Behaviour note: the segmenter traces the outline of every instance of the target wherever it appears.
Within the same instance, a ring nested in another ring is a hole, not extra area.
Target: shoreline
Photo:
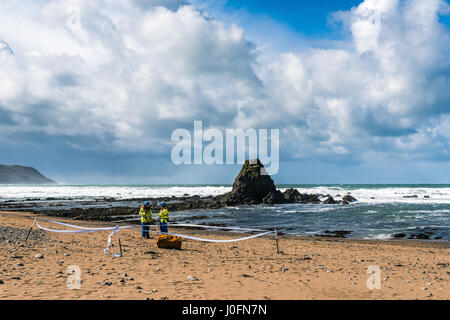
[[[329,235],[303,235],[287,234],[284,232],[278,232],[278,237],[283,238],[303,240],[313,240],[317,239],[322,240],[339,241],[377,243],[382,242],[406,244],[411,243],[416,244],[425,243],[449,246],[450,248],[450,240],[445,239],[391,238],[384,239],[366,238],[352,238]],[[70,217],[49,215],[35,211],[4,211],[0,210],[0,215],[11,215],[26,216],[32,220],[35,218],[42,218],[48,220],[59,221],[71,224],[84,226],[89,225],[100,227],[113,227],[117,225],[121,226],[134,225],[140,225],[140,222],[132,223],[134,221],[116,221],[74,218]],[[198,226],[204,226],[206,230],[208,226],[211,226],[217,228],[206,231],[201,227],[180,227],[175,224],[171,225],[178,230],[188,231],[187,235],[206,235],[204,234],[224,236],[250,235],[256,233],[226,231],[218,226],[205,224],[201,224]],[[179,224],[183,224],[183,220],[181,220]],[[274,237],[270,235],[265,237]],[[155,227],[155,224],[150,225]]]
[[[139,231],[121,230],[120,235],[124,255],[118,259],[103,253],[109,232],[101,232],[77,234],[57,234],[45,232],[45,239],[7,244],[3,242],[0,251],[0,299],[171,299],[175,300],[198,299],[287,299],[291,300],[314,299],[450,299],[449,263],[450,249],[448,242],[405,240],[342,239],[325,237],[279,236],[279,246],[282,253],[277,255],[274,236],[266,236],[246,241],[229,243],[209,243],[185,239],[181,250],[158,249],[154,236],[149,240],[141,240]],[[24,212],[0,212],[0,226],[20,229],[27,233],[36,214]],[[81,289],[69,290],[66,285],[68,277],[67,266],[78,265],[81,271]],[[379,266],[381,275],[381,289],[370,290],[367,286],[369,266]],[[206,234],[221,239],[236,238],[228,232],[184,229],[182,233],[202,236]],[[98,221],[78,221],[56,218],[56,220],[84,226],[98,227],[112,224]],[[113,254],[119,250],[117,236],[113,236],[110,250]]]

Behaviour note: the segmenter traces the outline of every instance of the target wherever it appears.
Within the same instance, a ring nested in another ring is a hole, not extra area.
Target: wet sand
[[[139,231],[121,230],[120,236],[124,257],[115,258],[103,252],[109,231],[78,234],[61,234],[42,232],[45,238],[38,236],[26,242],[21,239],[0,242],[0,299],[171,299],[398,299],[450,299],[450,248],[448,242],[362,240],[309,237],[279,237],[280,254],[276,254],[276,245],[272,236],[231,243],[209,243],[183,239],[182,250],[169,250],[157,248],[154,236],[148,240],[141,239]],[[30,213],[0,212],[0,227],[23,229],[21,233],[11,233],[12,237],[24,237],[36,216]],[[218,239],[229,239],[243,236],[220,232],[207,232],[176,229],[180,233],[197,235]],[[67,273],[68,266],[79,266],[81,281],[81,289],[68,289],[66,282],[71,275]],[[380,289],[369,289],[366,284],[369,277],[367,270],[371,265],[379,267],[381,284]],[[82,226],[112,226],[104,222],[52,219]],[[119,252],[118,238],[114,235],[112,253]],[[46,227],[57,228],[61,227],[42,222]]]

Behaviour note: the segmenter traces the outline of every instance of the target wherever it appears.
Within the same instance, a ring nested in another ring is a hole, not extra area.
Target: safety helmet
[[[144,204],[144,206],[150,206],[150,202],[148,201],[147,200]]]
[[[166,203],[165,202],[161,202],[160,205],[162,207],[166,207]]]

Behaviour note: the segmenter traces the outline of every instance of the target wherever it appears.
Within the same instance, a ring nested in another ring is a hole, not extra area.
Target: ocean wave
[[[72,185],[30,186],[20,186],[8,185],[6,186],[0,186],[0,201],[29,199],[42,200],[49,198],[64,199],[62,198],[79,199],[112,198],[119,199],[169,197],[173,196],[180,197],[186,194],[202,196],[216,196],[231,191],[231,186],[92,186],[86,185],[76,186]],[[358,200],[358,204],[406,203],[413,204],[450,204],[450,187],[387,187],[383,188],[375,187],[364,187],[360,188],[341,186],[314,186],[312,187],[299,187],[295,188],[301,193],[316,194],[329,194],[336,199],[342,199],[342,197],[349,193]],[[288,188],[281,188],[281,192]]]

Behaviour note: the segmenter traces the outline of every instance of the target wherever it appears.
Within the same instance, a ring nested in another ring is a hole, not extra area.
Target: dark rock
[[[339,230],[331,231],[327,230],[323,232],[325,233],[318,236],[328,237],[345,238],[345,234],[346,235],[351,233],[351,231]]]
[[[305,256],[298,258],[297,259],[297,260],[306,261],[312,260],[311,257],[305,255]]]
[[[343,197],[343,201],[350,203],[353,202],[357,201],[357,199],[348,194]]]
[[[241,274],[242,277],[247,278],[252,278],[253,276],[246,274]]]
[[[288,203],[300,202],[302,199],[302,197],[298,190],[291,188],[292,189],[287,189],[283,194],[284,200]]]
[[[326,200],[323,201],[324,204],[337,204],[338,202],[334,200],[330,195]]]
[[[267,194],[263,199],[262,202],[270,205],[284,202],[285,199],[282,193],[278,190],[274,191],[272,191]]]
[[[317,204],[321,203],[320,199],[321,195],[313,194],[301,194],[300,201],[301,199],[301,203],[313,203]]]
[[[418,196],[416,195],[405,195],[407,196],[403,196],[403,198],[418,198]]]
[[[234,182],[232,191],[229,193],[228,197],[242,203],[245,199],[248,202],[254,201],[257,203],[261,203],[266,196],[271,192],[276,192],[277,190],[273,181],[266,171],[259,159],[254,160],[246,160],[240,172]]]
[[[429,240],[432,233],[424,232],[426,233],[422,233],[412,234],[407,238],[410,239],[414,239],[425,240]]]
[[[395,238],[405,238],[406,236],[406,234],[402,233],[397,233],[392,236]]]

